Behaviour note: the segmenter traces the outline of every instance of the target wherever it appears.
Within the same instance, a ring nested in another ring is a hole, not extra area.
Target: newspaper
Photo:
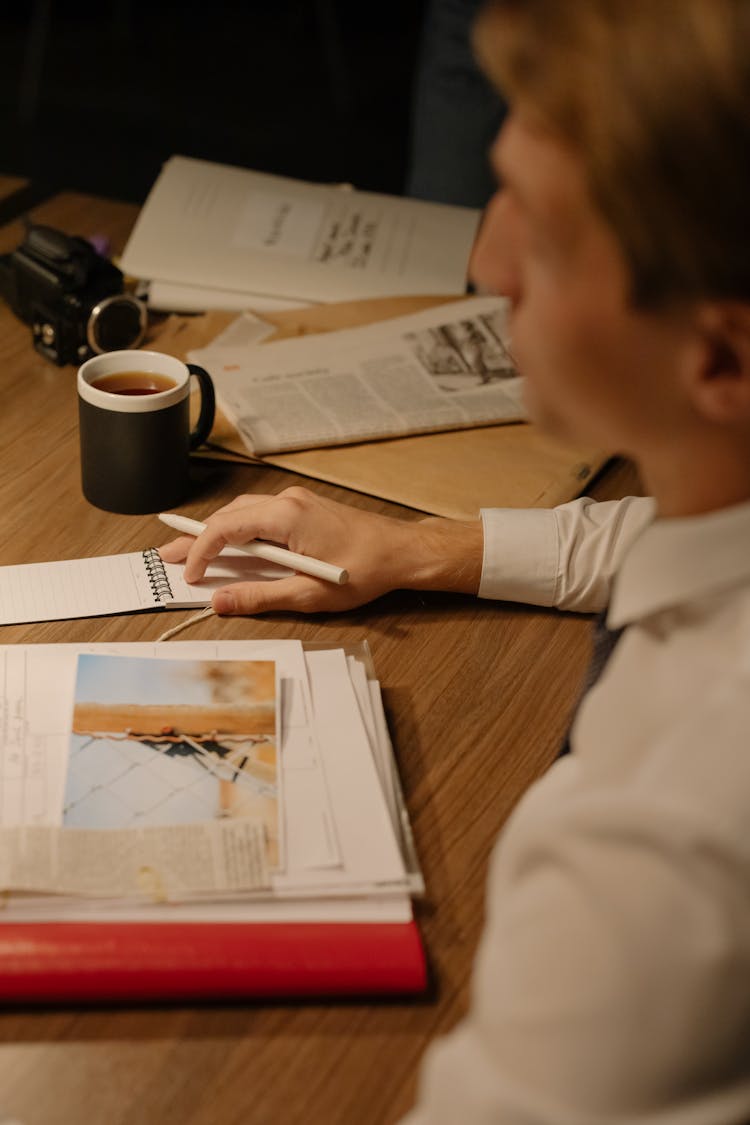
[[[258,455],[523,420],[522,383],[513,360],[507,327],[508,301],[498,297],[477,297],[441,305],[413,315],[395,318],[363,327],[257,345],[237,342],[247,335],[240,317],[208,347],[190,353],[190,359],[211,371],[220,404],[251,454]]]
[[[218,821],[116,830],[71,829],[53,826],[23,826],[0,828],[0,890],[5,891],[27,891],[100,897],[134,897],[165,901],[185,901],[200,895],[253,891],[269,885],[263,826],[249,820]]]

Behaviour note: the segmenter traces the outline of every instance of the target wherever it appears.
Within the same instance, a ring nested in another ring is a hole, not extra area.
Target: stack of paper
[[[472,209],[358,191],[339,185],[314,184],[174,155],[164,166],[144,205],[121,260],[123,270],[150,283],[149,300],[153,307],[177,312],[215,308],[282,308],[317,302],[412,294],[454,294],[465,292],[468,262],[480,214]]]
[[[7,898],[0,938],[0,987],[5,998],[410,991],[425,987],[424,961],[411,910],[411,897],[423,890],[380,697],[365,644],[355,654],[331,648],[306,649],[296,641],[154,643],[0,647],[6,730],[0,749],[0,878]]]

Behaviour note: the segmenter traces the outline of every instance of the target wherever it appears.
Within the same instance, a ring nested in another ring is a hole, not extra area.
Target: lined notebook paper
[[[209,605],[214,590],[233,581],[270,580],[292,573],[285,568],[227,549],[210,566],[203,580],[196,584],[187,584],[183,577],[183,564],[164,563],[155,547],[147,550],[119,555],[0,567],[0,625],[90,617],[156,609],[198,608]]]

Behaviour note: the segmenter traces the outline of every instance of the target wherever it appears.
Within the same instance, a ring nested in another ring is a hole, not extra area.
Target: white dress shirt
[[[483,513],[486,547],[480,595],[590,611],[609,603],[608,625],[628,626],[597,685],[586,696],[571,731],[571,755],[558,761],[518,804],[494,849],[487,886],[487,919],[476,961],[469,1014],[452,1033],[429,1048],[422,1071],[418,1099],[407,1125],[609,1125],[708,1125],[750,1122],[750,503],[692,519],[656,519],[652,501],[637,499],[597,504],[585,498],[549,511],[492,510]]]

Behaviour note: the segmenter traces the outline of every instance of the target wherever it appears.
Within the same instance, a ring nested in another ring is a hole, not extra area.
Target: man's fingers
[[[217,614],[225,615],[242,614],[255,614],[277,610],[294,610],[307,612],[330,608],[320,603],[328,596],[328,591],[321,592],[322,583],[301,574],[268,582],[237,582],[215,591],[212,600],[212,607]]]
[[[242,497],[238,498],[212,515],[207,522],[205,530],[195,538],[184,541],[187,545],[179,556],[176,547],[169,546],[169,557],[164,556],[166,561],[185,561],[184,577],[187,582],[193,583],[202,579],[209,564],[227,545],[242,545],[256,538],[271,538],[282,533],[276,530],[269,536],[266,523],[258,518],[258,513],[266,510],[264,505],[274,497]]]
[[[304,546],[296,547],[289,542],[302,529],[309,529],[314,517],[318,519],[325,515],[341,537],[341,527],[336,527],[336,516],[340,524],[346,517],[338,510],[339,506],[323,500],[302,487],[292,486],[275,495],[241,495],[214,513],[206,522],[206,528],[194,541],[185,558],[185,577],[188,582],[198,582],[204,575],[208,565],[226,545],[241,546],[255,539],[261,539],[307,553]],[[347,540],[349,531],[342,537]]]
[[[159,553],[164,562],[176,563],[184,561],[188,553],[190,548],[194,542],[194,538],[189,536],[182,536],[158,548]]]
[[[194,582],[202,578],[208,565],[226,545],[244,545],[255,539],[265,539],[274,542],[286,543],[291,501],[282,502],[273,497],[260,498],[256,504],[240,503],[234,511],[228,506],[210,517],[203,532],[195,539],[186,559],[185,577],[188,582]]]
[[[265,502],[273,498],[273,494],[240,494],[231,501],[216,510],[215,515],[234,511],[239,508],[243,508]]]
[[[184,573],[185,580],[190,583],[198,582],[204,575],[208,565],[221,551],[227,545],[228,541],[215,527],[209,527],[196,538],[192,540],[186,557]]]

